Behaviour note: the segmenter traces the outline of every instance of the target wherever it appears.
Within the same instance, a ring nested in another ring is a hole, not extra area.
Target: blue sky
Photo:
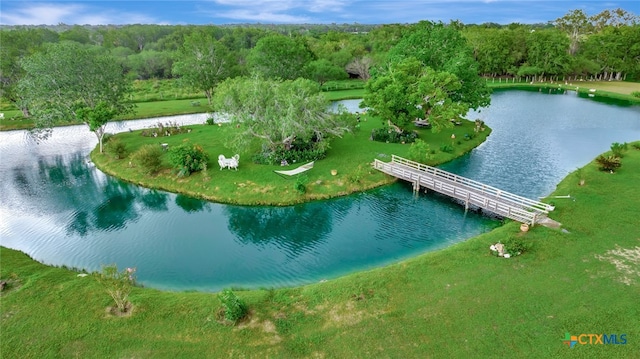
[[[359,23],[372,24],[395,23],[414,23],[421,20],[442,21],[459,20],[466,24],[491,22],[505,24],[516,22],[525,24],[542,23],[559,18],[574,9],[582,9],[589,15],[595,15],[603,10],[620,8],[640,16],[640,0],[590,0],[585,1],[563,0],[202,0],[198,1],[156,0],[113,0],[109,1],[87,0],[59,0],[41,1],[19,0],[0,0],[0,25],[76,24],[197,24],[268,23]]]

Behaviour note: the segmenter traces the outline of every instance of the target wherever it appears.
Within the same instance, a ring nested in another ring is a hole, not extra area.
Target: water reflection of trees
[[[287,253],[294,256],[308,251],[321,242],[332,230],[334,222],[345,215],[351,205],[352,201],[340,201],[332,203],[312,203],[287,207],[252,207],[230,206],[225,207],[225,211],[229,218],[228,227],[230,231],[236,235],[238,240],[243,243],[261,246],[274,246],[285,249]]]
[[[115,230],[125,228],[128,222],[136,221],[141,215],[141,210],[160,211],[168,211],[168,194],[131,185],[105,175],[89,165],[81,152],[64,156],[60,155],[50,159],[40,158],[33,169],[24,164],[13,169],[13,190],[18,194],[12,201],[20,201],[21,208],[25,211],[64,218],[67,233],[86,236],[93,230]],[[70,210],[72,215],[66,215]]]
[[[178,194],[175,200],[176,205],[183,209],[186,212],[198,212],[203,210],[208,207],[208,202],[187,196]]]

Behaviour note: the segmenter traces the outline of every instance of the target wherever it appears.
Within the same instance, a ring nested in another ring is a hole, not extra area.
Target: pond
[[[86,161],[97,140],[84,126],[56,128],[51,139],[39,144],[33,143],[24,131],[0,132],[0,245],[20,250],[46,264],[98,270],[102,264],[116,263],[120,267],[137,267],[138,279],[143,285],[160,289],[216,291],[226,287],[265,288],[305,284],[387,264],[456,243],[494,228],[499,222],[473,212],[465,213],[462,207],[441,196],[430,194],[413,197],[410,185],[400,183],[347,197],[287,207],[251,207],[216,204],[169,193],[140,188],[105,175]],[[445,166],[448,170],[533,198],[548,194],[567,173],[608,149],[611,143],[640,139],[640,107],[611,102],[606,103],[580,98],[576,94],[554,95],[523,91],[502,91],[492,95],[492,105],[481,112],[469,114],[471,119],[481,118],[494,130],[489,140],[468,155]],[[109,132],[148,127],[159,119],[110,124]],[[206,115],[170,118],[179,123],[203,123]],[[357,101],[344,101],[348,108],[356,109]]]

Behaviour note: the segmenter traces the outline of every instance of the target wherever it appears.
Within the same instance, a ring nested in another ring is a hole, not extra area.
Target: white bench
[[[230,158],[226,158],[225,156],[221,154],[218,158],[218,162],[220,166],[220,171],[224,168],[228,168],[229,169],[234,168],[236,171],[239,165],[239,154],[237,154]]]

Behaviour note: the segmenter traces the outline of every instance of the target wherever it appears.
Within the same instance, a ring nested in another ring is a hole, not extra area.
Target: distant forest
[[[226,76],[231,77],[249,74],[259,66],[274,66],[268,62],[278,57],[269,58],[264,52],[283,52],[290,61],[278,64],[284,67],[276,75],[280,77],[300,76],[322,82],[350,77],[368,79],[373,68],[386,63],[389,50],[402,38],[411,34],[417,24],[392,24],[376,25],[354,24],[325,24],[277,25],[261,24],[213,25],[70,25],[61,24],[53,26],[0,26],[0,82],[3,100],[15,101],[16,86],[23,73],[21,59],[43,50],[50,43],[70,41],[107,53],[119,63],[127,77],[132,80],[181,78],[186,71],[179,65],[187,64],[186,58],[196,56],[204,44],[215,42],[215,46],[222,47],[230,64]],[[589,15],[580,10],[572,10],[562,17],[543,24],[518,24],[500,25],[492,23],[466,25],[459,22],[444,24],[461,32],[478,65],[479,75],[490,77],[534,77],[538,79],[591,78],[606,80],[640,80],[640,28],[638,16],[620,9]]]

